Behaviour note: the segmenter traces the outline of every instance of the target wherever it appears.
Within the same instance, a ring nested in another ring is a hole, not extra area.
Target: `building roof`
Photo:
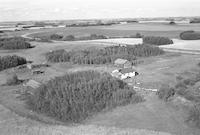
[[[30,80],[24,85],[35,89],[36,89],[42,84],[34,80]]]
[[[129,61],[125,59],[121,59],[120,58],[116,59],[114,63],[117,64],[125,64],[126,62],[130,62]]]
[[[136,72],[136,70],[132,68],[122,68],[124,69],[120,69],[120,71],[122,74],[129,73]]]

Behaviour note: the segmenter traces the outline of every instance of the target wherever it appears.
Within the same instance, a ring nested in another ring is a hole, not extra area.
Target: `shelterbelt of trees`
[[[12,68],[10,67],[15,67],[21,65],[28,63],[27,62],[25,58],[21,57],[15,55],[11,56],[8,55],[8,56],[1,57],[0,55],[0,71],[4,70],[5,69]]]
[[[103,39],[107,39],[107,36],[102,35],[92,34],[88,36],[76,37],[73,35],[64,36],[59,34],[53,34],[48,37],[47,38],[47,39],[54,40],[69,41],[75,41],[84,40],[88,40]]]
[[[17,49],[25,49],[32,48],[31,44],[27,42],[24,38],[18,37],[11,37],[7,38],[8,37],[4,38],[0,38],[0,49],[10,49],[8,50]]]
[[[200,32],[190,31],[185,31],[181,33],[180,34],[180,38],[183,40],[199,40],[200,38]]]
[[[159,45],[157,46],[162,45],[173,44],[173,41],[167,37],[162,37],[148,36],[144,36],[143,39],[143,43],[148,44],[155,45]]]
[[[132,88],[128,86],[128,84],[116,78],[113,78],[110,74],[106,73],[100,73],[96,71],[80,71],[82,72],[70,73],[65,75],[61,77],[56,77],[55,79],[51,80],[46,84],[41,85],[39,88],[34,91],[34,94],[29,96],[27,103],[31,109],[40,113],[43,113],[56,118],[62,121],[75,122],[79,122],[96,113],[101,111],[105,109],[108,110],[113,108],[117,106],[125,105],[131,103],[135,103],[142,102],[143,98],[136,93]]]
[[[126,59],[130,61],[136,60],[136,57],[144,57],[160,55],[164,53],[164,51],[158,47],[149,45],[139,44],[140,45],[128,46],[114,46],[108,47],[101,49],[90,49],[70,51],[68,52],[64,50],[57,50],[50,52],[49,51],[46,55],[46,59],[50,62],[71,62],[75,64],[107,64],[112,63],[118,58],[122,58]]]

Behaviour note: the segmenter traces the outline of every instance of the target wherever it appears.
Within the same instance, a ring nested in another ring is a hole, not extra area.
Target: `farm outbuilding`
[[[114,65],[118,67],[119,68],[131,68],[132,67],[132,63],[129,61],[125,59],[119,59],[121,58],[117,59],[114,61]]]

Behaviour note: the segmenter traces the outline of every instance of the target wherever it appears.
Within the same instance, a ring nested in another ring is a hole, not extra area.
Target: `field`
[[[19,35],[28,34],[26,33],[32,34],[29,36],[36,37],[40,37],[46,35],[54,34],[55,33],[62,34],[65,36],[69,35],[82,36],[93,34],[103,35],[110,36],[127,36],[134,35],[137,33],[141,33],[142,35],[149,36],[164,36],[172,38],[179,38],[179,36],[180,32],[188,30],[191,30],[200,31],[200,24],[182,24],[172,25],[156,23],[142,24],[132,23],[134,24],[128,24],[108,26],[99,26],[83,27],[59,28],[43,29],[33,30],[23,31],[19,31],[10,33],[8,34],[15,35]]]
[[[200,40],[192,41],[185,41],[178,39],[180,31],[191,30],[200,31],[199,25],[195,24],[190,25],[188,24],[183,25],[183,24],[173,26],[165,24],[128,24],[124,25],[105,26],[76,28],[64,28],[46,29],[23,31],[8,33],[7,34],[11,35],[37,37],[43,36],[47,34],[56,33],[67,35],[75,35],[79,36],[93,34],[101,34],[109,36],[124,36],[133,35],[138,32],[145,35],[162,36],[173,38],[174,44],[161,47],[171,52],[167,52],[163,55],[139,59],[144,62],[136,66],[139,76],[134,79],[130,79],[126,80],[133,88],[145,98],[144,102],[137,104],[130,104],[122,107],[118,107],[110,111],[101,112],[96,115],[85,120],[79,124],[64,123],[44,115],[29,110],[19,92],[24,90],[24,86],[20,85],[16,86],[0,86],[0,131],[0,135],[9,135],[13,134],[28,135],[41,135],[39,134],[66,135],[81,134],[85,135],[116,134],[139,135],[199,135],[200,130],[184,122],[184,118],[187,117],[187,108],[183,102],[165,102],[159,99],[158,98],[155,92],[149,91],[153,89],[159,89],[164,84],[168,84],[172,85],[176,83],[176,77],[185,74],[190,75],[199,71],[197,64],[200,62],[199,55],[192,55],[187,53],[198,54]],[[142,39],[130,38],[117,38],[115,39],[85,41],[75,41],[71,42],[63,41],[54,41],[51,43],[31,42],[31,45],[36,47],[35,48],[18,50],[0,50],[0,56],[11,55],[15,54],[26,58],[36,64],[46,63],[45,54],[46,53],[53,50],[64,49],[68,51],[89,48],[102,48],[108,46],[128,44],[131,45],[142,43]],[[46,72],[39,75],[32,75],[31,71],[27,69],[20,69],[14,68],[6,70],[0,72],[0,85],[4,84],[6,82],[7,76],[15,72],[20,79],[33,79],[39,82],[44,83],[57,76],[61,76],[66,73],[86,70],[90,69],[109,73],[117,68],[111,64],[107,65],[72,65],[68,63],[49,63],[50,67],[40,68]],[[184,50],[187,51],[183,53],[179,53]]]

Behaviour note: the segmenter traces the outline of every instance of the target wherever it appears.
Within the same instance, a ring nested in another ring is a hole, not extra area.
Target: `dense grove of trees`
[[[21,65],[28,63],[27,62],[25,58],[14,55],[12,56],[5,56],[1,57],[0,55],[0,71],[1,71],[8,68],[15,67]]]
[[[143,39],[143,43],[147,44],[158,45],[162,45],[173,44],[173,41],[167,37],[160,37],[148,36],[144,36]]]
[[[108,47],[101,49],[90,49],[84,50],[70,51],[68,52],[64,50],[57,50],[52,52],[48,52],[46,55],[46,59],[51,62],[71,62],[75,64],[102,64],[113,63],[117,58],[121,58],[126,59],[130,61],[136,60],[136,57],[144,57],[160,55],[164,53],[164,51],[157,47],[152,46],[148,45],[136,45],[134,46],[125,46],[127,47],[119,46],[114,46]]]
[[[54,34],[50,35],[49,39],[51,40],[55,40],[70,41],[74,41],[85,40],[89,40],[102,39],[106,39],[109,37],[102,35],[92,34],[88,36],[78,37],[73,36],[75,35],[69,35],[64,37],[63,35],[57,34]]]
[[[190,31],[185,31],[181,33],[180,34],[180,38],[183,40],[199,40],[200,38],[200,32]]]
[[[191,23],[200,23],[200,18],[193,18],[195,19],[191,19],[190,22]]]
[[[23,49],[32,48],[31,44],[27,42],[24,38],[18,37],[12,37],[10,38],[0,38],[0,49]]]
[[[66,75],[61,77],[57,77],[54,79],[49,81],[48,83],[41,86],[36,90],[35,90],[33,95],[31,95],[27,102],[31,109],[41,113],[44,113],[51,116],[63,121],[78,122],[88,117],[95,113],[99,112],[104,109],[110,109],[120,105],[125,105],[130,103],[134,103],[141,102],[143,99],[138,95],[136,93],[132,88],[128,86],[128,84],[122,81],[112,77],[110,74],[104,73],[100,73],[96,71],[81,71],[79,72],[66,74]]]

